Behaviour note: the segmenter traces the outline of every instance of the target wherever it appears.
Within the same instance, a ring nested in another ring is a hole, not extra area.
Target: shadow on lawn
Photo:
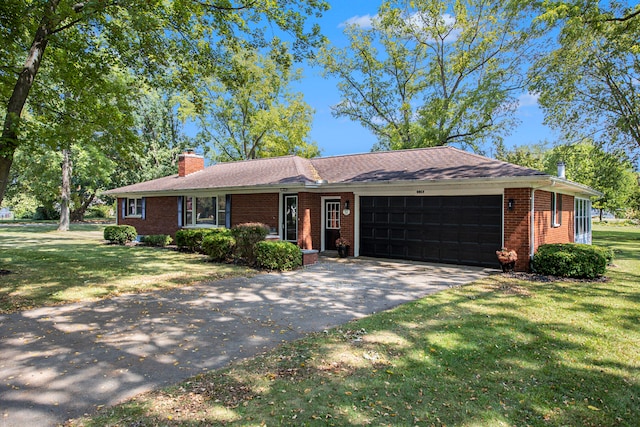
[[[206,257],[194,254],[187,254],[147,247],[128,247],[103,244],[99,241],[89,241],[85,243],[61,242],[55,245],[41,244],[24,248],[19,247],[0,255],[0,264],[13,273],[0,278],[0,312],[10,312],[30,307],[56,304],[77,300],[103,297],[123,292],[147,291],[163,287],[162,282],[177,285],[193,282],[190,276],[195,276],[201,280],[206,278],[215,279],[239,269],[229,265],[217,265],[205,263]],[[153,284],[151,278],[155,278],[159,283]],[[131,284],[122,284],[128,280],[133,280]]]
[[[640,339],[636,330],[631,336],[610,336],[608,328],[589,321],[575,322],[575,313],[583,309],[562,303],[555,312],[549,312],[550,298],[557,293],[563,293],[568,299],[598,296],[602,303],[579,314],[609,325],[620,325],[618,305],[626,296],[605,285],[588,283],[569,287],[564,284],[528,284],[531,296],[508,294],[500,289],[463,288],[413,303],[343,326],[341,330],[315,336],[314,340],[286,344],[270,355],[233,368],[226,372],[197,377],[170,392],[156,392],[147,399],[137,399],[113,410],[110,421],[116,422],[132,415],[143,425],[208,425],[222,423],[226,425],[268,424],[289,425],[362,425],[366,424],[417,425],[633,425],[640,417],[640,387],[637,360],[619,347],[633,348],[628,340]],[[97,418],[92,425],[99,425],[106,420]]]

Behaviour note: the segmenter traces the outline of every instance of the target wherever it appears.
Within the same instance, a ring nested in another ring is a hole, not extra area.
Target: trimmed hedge
[[[613,260],[613,254],[610,249],[602,247],[584,244],[570,244],[546,244],[539,247],[532,260],[532,270],[537,273],[562,277],[583,278],[591,279],[596,277],[601,276],[605,273],[607,265]]]
[[[160,247],[164,247],[170,245],[173,240],[171,236],[167,235],[159,234],[161,235],[147,235],[142,237],[141,242],[148,246]]]
[[[205,236],[202,243],[203,252],[215,261],[225,261],[231,258],[237,241],[228,233],[216,233]]]
[[[255,265],[256,261],[255,248],[256,243],[264,240],[269,232],[269,226],[262,223],[245,223],[237,225],[231,229],[231,232],[236,241],[235,256],[243,260],[249,265]]]
[[[282,271],[294,269],[302,265],[302,252],[298,246],[290,242],[278,241],[261,241],[255,244],[255,252],[257,260],[257,264],[259,267],[271,270],[278,270]]]
[[[175,239],[178,249],[182,251],[204,253],[202,245],[204,238],[207,236],[215,234],[230,234],[229,230],[225,228],[198,228],[194,229],[182,229],[177,231]]]
[[[127,225],[115,225],[105,227],[103,234],[105,240],[115,244],[123,245],[136,239],[137,233],[135,227]]]

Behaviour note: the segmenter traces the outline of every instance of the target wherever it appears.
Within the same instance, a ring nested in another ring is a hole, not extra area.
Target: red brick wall
[[[518,260],[515,267],[517,271],[525,271],[529,269],[530,241],[530,201],[531,189],[527,188],[504,189],[504,242],[503,246],[508,249],[514,249],[518,255]],[[507,209],[510,198],[514,200],[514,206],[512,210]]]
[[[266,193],[262,194],[234,194],[231,198],[231,227],[241,223],[252,222],[260,222],[268,225],[278,230],[280,229],[278,222],[279,204],[279,197],[278,193]]]
[[[178,160],[178,176],[183,177],[192,173],[200,171],[204,169],[204,158],[200,156],[193,154],[184,153],[179,155]]]
[[[325,197],[340,199],[343,208],[345,201],[349,200],[351,214],[348,216],[341,214],[340,231],[341,236],[349,240],[351,243],[349,250],[349,256],[353,256],[354,252],[354,222],[355,214],[353,193],[314,193],[300,192],[298,195],[298,205],[301,220],[299,224],[299,245],[302,247],[308,246],[310,240],[313,249],[320,250],[321,243],[322,223],[322,198]],[[304,221],[305,215],[303,215],[308,211],[309,224]]]
[[[169,197],[145,197],[145,219],[139,218],[122,218],[122,204],[123,199],[118,199],[118,207],[117,212],[119,225],[130,225],[135,227],[138,234],[143,235],[164,234],[168,234],[175,237],[175,232],[179,229],[178,224],[178,219],[177,196]]]
[[[551,199],[553,193],[539,190],[535,192],[535,249],[542,244],[551,243],[570,243],[574,241],[574,196],[562,195],[562,215],[560,227],[552,227]]]
[[[530,205],[531,189],[527,188],[519,189],[504,189],[504,248],[515,249],[518,254],[518,261],[516,265],[516,270],[525,271],[529,269],[530,241],[530,222],[531,218]],[[534,216],[535,225],[534,240],[534,250],[544,243],[568,243],[574,241],[574,196],[562,195],[562,214],[561,225],[557,227],[552,227],[551,198],[553,193],[536,189],[534,197],[535,201]],[[513,199],[515,204],[512,211],[507,210],[509,199]]]

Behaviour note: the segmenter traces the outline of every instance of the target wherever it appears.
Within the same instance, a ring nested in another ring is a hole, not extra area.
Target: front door
[[[325,236],[325,250],[336,250],[335,240],[340,237],[340,199],[336,200],[325,200],[325,218],[324,222]]]
[[[284,198],[284,240],[292,242],[297,243],[298,237],[298,218],[297,203],[298,199],[297,195],[285,195]]]

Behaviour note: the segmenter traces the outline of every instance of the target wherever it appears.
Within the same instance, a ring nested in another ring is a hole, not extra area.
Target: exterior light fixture
[[[349,200],[346,200],[344,204],[344,207],[342,212],[344,216],[349,216],[351,212],[350,208],[349,207]]]
[[[508,202],[508,210],[511,211],[514,209],[515,205],[515,200],[513,199],[509,199]]]

